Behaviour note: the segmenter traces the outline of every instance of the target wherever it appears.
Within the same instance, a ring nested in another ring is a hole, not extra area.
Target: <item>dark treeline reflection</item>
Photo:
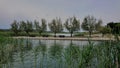
[[[62,52],[63,46],[61,44],[57,44],[56,41],[55,39],[53,44],[49,49],[49,53],[52,59],[53,58],[58,58],[62,56]]]
[[[39,40],[21,39],[7,39],[3,42],[0,42],[0,68],[87,68],[85,67],[92,68],[110,68],[119,67],[119,55],[120,57],[119,52],[120,46],[119,48],[120,43],[118,42],[114,42],[110,41],[109,43],[107,42],[103,42],[98,44],[94,44],[96,43],[89,41],[88,43],[86,40],[86,44],[79,44],[85,41],[80,42],[82,41],[64,40],[65,41],[61,40]]]

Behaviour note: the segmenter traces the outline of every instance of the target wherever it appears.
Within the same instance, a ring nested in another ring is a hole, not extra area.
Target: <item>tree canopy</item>
[[[41,26],[38,21],[35,20],[34,22],[35,28],[36,31],[39,32],[40,36],[41,34],[41,33],[46,31],[47,30],[47,26],[46,21],[45,19],[41,19]]]
[[[19,23],[15,20],[14,21],[11,25],[11,29],[15,34],[17,36],[19,31],[20,31]]]
[[[72,38],[72,34],[75,32],[73,31],[76,31],[80,30],[80,21],[75,18],[77,17],[72,17],[68,19],[67,19],[65,23],[64,24],[67,30],[70,32]]]
[[[86,16],[83,21],[82,26],[81,24],[82,29],[88,31],[89,32],[89,36],[91,36],[92,33],[95,29],[96,22],[96,18],[92,16]]]
[[[106,25],[109,26],[111,29],[113,34],[120,34],[120,22],[115,22],[117,23],[111,22]]]
[[[97,22],[97,19],[95,17],[91,16],[86,16],[83,21],[81,26],[83,30],[90,32],[89,33],[90,38],[91,36],[91,34],[95,31],[100,32],[100,31],[102,27],[102,20],[100,18]]]
[[[56,37],[56,33],[61,32],[63,31],[63,27],[62,22],[60,18],[55,18],[57,19],[54,19],[48,24],[50,29],[54,34],[55,38]]]
[[[27,22],[23,21],[21,21],[20,24],[20,28],[21,30],[26,32],[28,36],[29,34],[30,36],[29,32],[33,31],[33,27],[32,22],[28,21]]]

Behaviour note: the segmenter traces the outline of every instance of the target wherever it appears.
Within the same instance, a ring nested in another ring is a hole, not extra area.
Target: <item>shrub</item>
[[[84,33],[78,33],[74,34],[74,36],[84,36],[86,34]]]
[[[43,32],[41,36],[44,37],[49,37],[50,35],[51,34],[44,33]]]

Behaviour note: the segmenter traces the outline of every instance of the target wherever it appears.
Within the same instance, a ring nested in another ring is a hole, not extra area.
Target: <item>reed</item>
[[[78,46],[80,45],[75,45],[71,40],[71,43],[66,47],[62,46],[62,44],[58,44],[55,40],[53,44],[53,45],[48,48],[47,48],[46,44],[39,40],[39,43],[35,44],[32,40],[26,39],[16,39],[8,38],[1,36],[0,39],[0,68],[14,68],[15,66],[15,62],[20,63],[21,66],[19,67],[27,67],[26,62],[27,61],[29,60],[29,62],[27,62],[28,64],[31,63],[30,67],[31,66],[33,68],[40,68],[38,67],[45,68],[47,67],[52,68],[87,68],[119,68],[120,66],[120,42],[118,38],[114,41],[102,41],[96,44],[90,40],[89,40],[87,45],[83,45],[83,47]],[[16,55],[16,59],[15,57]],[[29,59],[28,58],[29,56]]]

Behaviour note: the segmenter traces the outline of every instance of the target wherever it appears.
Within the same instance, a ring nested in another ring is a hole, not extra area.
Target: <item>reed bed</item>
[[[39,43],[35,44],[32,40],[28,39],[15,39],[3,37],[1,37],[0,40],[0,68],[119,68],[120,66],[120,42],[119,40],[113,41],[102,41],[97,44],[95,44],[89,40],[87,45],[83,45],[83,47],[81,47],[72,43],[72,40],[68,47],[66,47],[62,46],[62,44],[58,44],[55,40],[53,44],[53,45],[48,48],[46,45],[39,40]]]

